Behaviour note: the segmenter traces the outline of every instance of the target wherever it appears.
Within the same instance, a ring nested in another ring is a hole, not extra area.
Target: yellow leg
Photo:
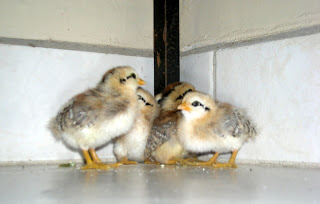
[[[91,158],[88,151],[86,150],[82,150],[87,164],[92,164],[93,162],[91,159]]]
[[[89,149],[89,151],[93,160],[94,163],[101,164],[101,162],[96,153],[94,149]]]
[[[111,167],[107,166],[103,166],[100,164],[94,163],[91,158],[89,152],[86,150],[82,150],[83,153],[86,161],[86,165],[81,168],[82,170],[91,169],[100,169],[107,170]]]
[[[125,164],[123,165],[137,164],[137,162],[135,161],[129,161],[127,157],[123,157],[125,158],[121,159],[121,161],[117,163]]]
[[[101,162],[96,153],[94,149],[90,149],[89,152],[86,150],[82,150],[83,153],[86,161],[86,165],[81,168],[83,170],[92,169],[96,169],[107,170],[111,168],[112,167],[117,167],[121,165],[122,164],[109,164],[111,165],[101,163]],[[89,153],[90,151],[90,155]],[[91,157],[90,156],[91,153]],[[90,158],[92,157],[92,159]]]
[[[212,165],[216,168],[237,168],[237,164],[236,166],[235,161],[238,151],[239,150],[234,150],[236,151],[233,151],[228,163],[216,164]]]

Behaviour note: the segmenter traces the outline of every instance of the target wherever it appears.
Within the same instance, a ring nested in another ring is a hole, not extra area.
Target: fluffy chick
[[[114,166],[118,166],[118,164],[113,165],[102,164],[95,151],[96,147],[104,145],[112,139],[128,132],[134,123],[138,110],[138,102],[136,92],[138,85],[142,85],[146,83],[139,78],[135,70],[130,67],[117,67],[110,70],[103,76],[101,81],[97,84],[96,88],[90,89],[72,98],[63,106],[56,116],[51,121],[49,127],[52,132],[56,137],[61,138],[65,143],[73,148],[81,149],[84,155],[87,164],[81,169],[108,169]]]
[[[139,112],[136,120],[131,130],[126,134],[116,139],[114,147],[114,153],[118,161],[124,164],[133,164],[137,162],[144,162],[144,152],[146,145],[148,136],[149,136],[154,119],[159,115],[160,108],[157,102],[153,96],[147,91],[141,88],[137,88],[137,92],[139,104]]]
[[[250,138],[254,138],[257,133],[255,127],[245,114],[245,113],[226,103],[215,102],[210,96],[198,92],[188,93],[184,98],[182,104],[178,106],[178,109],[182,110],[183,117],[181,117],[178,123],[178,137],[183,147],[188,151],[198,153],[216,152],[208,162],[200,162],[188,163],[192,165],[208,165],[218,167],[236,167],[235,160],[238,151],[244,143]],[[227,153],[232,152],[229,162],[224,164],[215,162],[220,152],[221,153]]]
[[[158,102],[161,108],[160,115],[156,118],[152,127],[150,135],[148,139],[144,155],[146,161],[156,161],[162,163],[170,164],[173,159],[186,157],[187,153],[182,147],[178,141],[177,134],[177,121],[181,115],[179,110],[177,110],[178,105],[181,104],[183,98],[186,94],[195,90],[194,86],[188,83],[184,82],[176,82],[171,84],[162,91],[161,96]]]

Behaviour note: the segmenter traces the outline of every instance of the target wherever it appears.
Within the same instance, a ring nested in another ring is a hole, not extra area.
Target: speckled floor
[[[320,169],[288,168],[240,165],[237,169],[221,169],[192,167],[170,166],[142,165],[123,166],[109,171],[97,171],[93,170],[83,171],[76,168],[60,168],[55,165],[48,166],[22,166],[0,167],[0,203],[96,203],[100,202],[111,203],[216,203],[320,203]]]

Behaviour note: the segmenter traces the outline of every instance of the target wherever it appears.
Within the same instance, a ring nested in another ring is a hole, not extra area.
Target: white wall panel
[[[146,88],[153,93],[153,58],[124,56],[51,49],[4,45],[0,45],[0,89],[1,93],[0,118],[0,135],[1,141],[0,158],[0,162],[10,161],[81,159],[80,154],[69,150],[63,145],[61,141],[56,141],[46,127],[49,119],[56,114],[61,105],[76,94],[96,85],[106,71],[114,66],[129,65],[136,69],[141,77],[147,82]],[[110,145],[102,149],[97,153],[103,158],[113,158],[112,149]]]
[[[319,95],[320,91],[320,34],[316,34],[308,36],[277,41],[232,49],[227,49],[217,52],[217,66],[216,70],[217,80],[217,99],[228,102],[247,109],[250,116],[255,120],[261,131],[255,141],[244,146],[239,155],[239,159],[278,161],[311,162],[320,162],[320,99]]]

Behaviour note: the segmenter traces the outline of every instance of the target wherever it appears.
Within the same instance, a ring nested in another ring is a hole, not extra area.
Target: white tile
[[[212,96],[214,96],[214,79],[213,56],[213,52],[211,51],[209,52],[208,52],[181,57],[180,64],[181,64],[180,71],[180,80],[183,81],[188,82],[194,85],[196,89],[197,90],[203,92]]]
[[[71,151],[64,146],[60,141],[56,141],[46,128],[49,119],[56,114],[61,105],[73,96],[78,93],[96,85],[106,71],[114,66],[129,65],[136,69],[140,75],[147,83],[146,88],[153,93],[153,58],[137,57],[72,51],[64,50],[26,47],[6,45],[0,45],[0,88],[2,99],[0,103],[0,135],[2,147],[0,150],[0,162],[5,161],[51,160],[70,159],[81,159],[80,154]],[[111,145],[97,153],[103,158],[113,157]]]
[[[320,91],[320,34],[313,35],[260,44],[232,49],[228,49],[217,52],[217,66],[216,70],[217,80],[217,99],[228,102],[247,109],[249,114],[256,122],[260,129],[260,133],[254,142],[246,144],[239,153],[239,159],[264,160],[310,162],[320,162],[320,99],[319,95]]]

